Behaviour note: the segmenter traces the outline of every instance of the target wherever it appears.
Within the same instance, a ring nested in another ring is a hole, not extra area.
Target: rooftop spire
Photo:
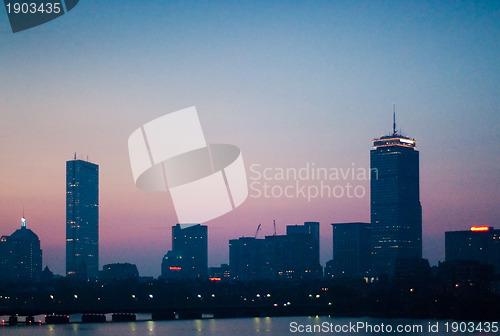
[[[393,135],[396,135],[396,124],[395,109],[395,103],[393,103]]]
[[[24,212],[24,203],[23,206],[23,212],[21,220],[21,228],[27,227],[26,226],[26,222]]]

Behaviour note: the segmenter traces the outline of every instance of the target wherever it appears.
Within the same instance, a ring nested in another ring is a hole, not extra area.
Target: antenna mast
[[[26,225],[24,211],[24,203],[23,205],[23,215],[21,221],[21,227],[25,227]]]
[[[273,236],[276,236],[276,224],[275,220],[273,220],[273,224],[274,232]]]
[[[396,135],[396,124],[395,109],[395,103],[393,103],[393,135]]]

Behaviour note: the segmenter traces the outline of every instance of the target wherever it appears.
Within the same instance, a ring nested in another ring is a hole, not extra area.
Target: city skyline
[[[40,236],[46,265],[57,274],[64,274],[65,214],[64,162],[76,152],[100,164],[100,265],[123,261],[138,264],[140,275],[160,275],[160,260],[170,247],[172,225],[176,225],[174,210],[167,196],[136,190],[129,165],[126,139],[137,126],[173,110],[196,105],[208,143],[231,143],[241,148],[249,177],[255,177],[248,168],[253,164],[274,168],[300,168],[308,164],[329,168],[369,167],[370,141],[391,131],[391,103],[396,102],[401,133],[419,139],[421,200],[423,211],[423,256],[433,264],[444,259],[444,231],[464,230],[476,224],[497,227],[500,220],[500,180],[497,175],[500,164],[500,102],[496,90],[500,86],[499,63],[500,15],[498,3],[439,4],[362,2],[302,3],[255,2],[251,4],[151,2],[147,6],[131,1],[123,1],[119,16],[113,5],[89,0],[58,20],[12,35],[6,14],[0,10],[0,53],[6,65],[0,83],[2,120],[0,153],[4,159],[0,169],[0,234],[8,234],[17,229],[24,204],[31,228]],[[278,232],[283,234],[286,225],[312,221],[320,222],[321,265],[331,258],[331,223],[370,221],[369,193],[361,198],[319,198],[312,200],[280,198],[250,198],[233,212],[209,223],[209,267],[228,261],[228,240],[253,235],[258,224],[262,222],[262,236],[273,234],[272,219],[276,220]],[[369,180],[355,182],[369,192]]]

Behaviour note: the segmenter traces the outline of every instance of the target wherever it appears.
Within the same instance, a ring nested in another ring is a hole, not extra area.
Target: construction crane
[[[259,232],[261,228],[261,224],[259,224],[257,228],[255,233],[254,238],[257,238],[258,232]]]

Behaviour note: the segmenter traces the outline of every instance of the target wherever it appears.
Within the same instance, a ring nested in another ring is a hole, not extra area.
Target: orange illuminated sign
[[[211,281],[221,281],[221,278],[219,277],[212,277],[208,279]]]
[[[178,271],[182,269],[181,267],[169,267],[169,271],[170,270]]]
[[[469,230],[474,231],[488,231],[489,229],[489,227],[487,226],[474,226]]]

